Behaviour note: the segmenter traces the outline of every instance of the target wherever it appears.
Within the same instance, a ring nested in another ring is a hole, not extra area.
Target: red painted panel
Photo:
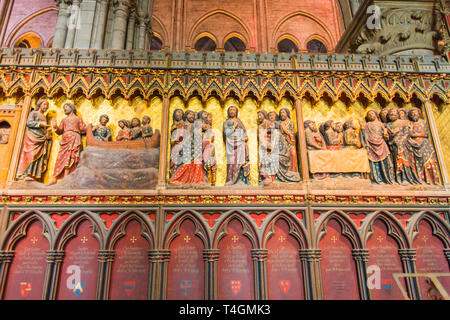
[[[148,253],[150,246],[147,240],[141,235],[142,231],[141,224],[134,219],[127,224],[125,231],[125,235],[118,240],[115,245],[115,256],[112,266],[110,294],[110,299],[115,300],[143,300],[148,299],[149,279],[149,266]]]
[[[373,300],[402,300],[404,299],[402,294],[392,275],[394,273],[403,273],[403,269],[400,257],[398,253],[399,248],[397,243],[392,237],[387,235],[387,226],[381,220],[377,220],[373,223],[372,230],[373,232],[367,242],[367,247],[369,251],[369,266],[375,265],[379,267],[381,272],[381,285],[379,289],[375,288],[370,290],[371,294]],[[405,282],[402,281],[403,288],[406,290]]]
[[[7,278],[6,289],[4,297],[5,300],[37,300],[41,300],[46,269],[46,251],[49,250],[49,242],[42,234],[42,224],[38,221],[34,221],[29,226],[27,230],[26,236],[18,241],[14,248],[15,254],[14,258],[10,266]]]
[[[304,299],[302,265],[299,256],[299,251],[300,247],[297,241],[293,236],[289,235],[289,226],[286,221],[279,219],[274,226],[274,233],[268,241],[266,246],[268,250],[267,269],[268,287],[269,299],[280,300],[300,300]]]
[[[348,238],[343,235],[341,227],[336,220],[331,219],[326,226],[326,235],[319,241],[319,247],[322,253],[321,268],[323,283],[324,298],[328,300],[356,300],[360,299],[359,295],[356,265],[352,255],[352,245]]]
[[[254,299],[254,279],[253,264],[251,256],[251,252],[252,246],[250,240],[242,234],[243,230],[241,223],[235,219],[228,224],[226,236],[220,240],[218,247],[220,253],[218,263],[218,296],[219,300],[249,300]]]
[[[417,273],[449,273],[450,271],[448,262],[444,254],[444,246],[441,240],[432,234],[432,229],[430,225],[427,221],[423,220],[419,224],[419,232],[413,242],[413,248],[416,249],[416,269]],[[435,290],[431,289],[430,285],[426,283],[426,278],[420,276],[419,281],[421,299],[426,300],[430,300],[436,297],[441,297]],[[439,277],[438,279],[448,293],[450,290],[450,276],[445,277]]]
[[[202,240],[195,234],[195,226],[193,222],[189,220],[185,220],[181,225],[179,230],[180,234],[171,242],[170,247],[171,254],[168,266],[167,300],[200,300],[204,299],[205,295],[203,250],[204,248]]]
[[[65,256],[61,267],[57,298],[59,300],[95,300],[96,296],[96,291],[98,272],[98,255],[99,245],[98,241],[92,234],[92,225],[88,220],[84,220],[78,226],[76,236],[70,239],[64,248]]]

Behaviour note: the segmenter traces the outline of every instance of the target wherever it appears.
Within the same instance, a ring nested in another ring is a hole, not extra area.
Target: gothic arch
[[[208,19],[216,15],[223,15],[230,18],[241,26],[246,33],[242,36],[246,39],[252,39],[250,28],[237,16],[230,12],[222,9],[217,9],[207,13],[199,19],[196,22],[191,28],[188,34],[188,41],[187,45],[195,43],[194,39],[197,38],[196,34],[198,33],[197,29],[198,29],[200,25]],[[223,48],[224,42],[216,42],[218,48]],[[243,41],[247,44],[251,41]],[[212,33],[212,30],[208,31]]]
[[[191,221],[195,226],[195,235],[199,237],[202,241],[205,249],[210,247],[210,242],[207,230],[208,230],[203,222],[194,212],[188,211],[184,211],[179,213],[177,218],[172,223],[165,233],[163,240],[163,248],[168,249],[172,241],[180,234],[179,230],[181,225],[187,220]]]
[[[7,47],[12,47],[12,44],[16,42],[18,38],[17,36],[16,36],[20,29],[26,25],[29,22],[39,16],[48,12],[54,11],[58,11],[56,7],[47,7],[49,8],[45,8],[33,13],[20,21],[14,28],[10,33],[6,41],[5,42]],[[43,40],[43,36],[40,36],[41,41]]]
[[[324,22],[323,22],[318,18],[306,12],[302,11],[297,11],[289,14],[283,18],[279,21],[274,29],[273,28],[271,39],[271,43],[270,47],[274,48],[277,43],[278,35],[283,25],[289,20],[297,16],[301,16],[314,22],[320,26],[325,32],[329,39],[326,43],[336,43],[336,40],[329,29]],[[298,48],[304,47],[301,44]],[[284,31],[282,34],[286,34]]]
[[[163,45],[163,49],[165,47],[170,47],[171,39],[169,39],[167,28],[165,27],[163,23],[157,16],[153,15],[152,18],[152,28],[155,28],[157,34],[161,40]]]
[[[299,244],[301,249],[307,249],[309,245],[309,241],[306,230],[304,228],[301,224],[297,222],[298,218],[294,217],[291,213],[283,211],[279,212],[275,212],[272,218],[267,222],[262,238],[262,247],[266,248],[267,243],[274,233],[275,233],[274,228],[276,224],[279,220],[283,220],[288,224],[289,228],[289,234],[295,238]]]
[[[362,244],[361,237],[355,224],[343,211],[334,210],[326,213],[322,215],[317,221],[317,225],[315,229],[316,238],[314,241],[314,247],[318,249],[320,240],[325,236],[326,232],[326,227],[329,221],[333,219],[338,222],[342,230],[342,234],[351,242],[353,249],[360,249],[363,247]]]
[[[152,227],[151,222],[148,217],[140,211],[135,210],[125,212],[118,217],[113,223],[110,228],[109,232],[106,238],[105,246],[106,250],[113,250],[118,240],[122,238],[126,233],[126,229],[128,225],[131,221],[137,221],[141,226],[141,234],[143,238],[147,240],[150,245],[150,247],[154,247],[155,242],[154,239],[154,231]]]
[[[372,227],[374,222],[379,219],[386,225],[387,229],[387,234],[395,239],[395,240],[399,246],[399,249],[407,249],[411,247],[411,243],[407,236],[405,231],[399,222],[392,213],[385,211],[376,211],[376,212],[369,214],[364,221],[361,227],[362,240],[365,248],[369,237],[373,234]]]
[[[99,242],[99,247],[100,249],[104,248],[105,238],[104,232],[103,221],[96,215],[88,211],[77,211],[64,221],[56,237],[56,240],[54,244],[54,250],[60,251],[64,249],[66,245],[69,240],[76,236],[78,226],[84,221],[87,220],[92,226],[92,234]]]
[[[54,222],[49,216],[39,211],[34,210],[30,210],[21,214],[11,225],[2,237],[0,244],[1,250],[6,251],[12,251],[16,243],[21,239],[26,236],[27,230],[29,225],[31,225],[34,221],[38,221],[41,223],[43,232],[42,233],[45,238],[49,241],[49,247],[51,247],[53,240],[54,242],[56,232]]]
[[[416,215],[410,220],[406,230],[412,243],[418,234],[418,228],[421,221],[427,221],[431,226],[433,235],[439,238],[444,244],[446,248],[450,248],[450,230],[445,222],[436,213],[428,211],[420,213]]]
[[[252,245],[253,249],[259,248],[260,243],[253,222],[246,218],[240,210],[235,210],[235,211],[228,216],[229,217],[224,218],[218,226],[213,237],[212,248],[218,248],[218,243],[219,245],[220,240],[228,234],[227,229],[229,223],[235,219],[240,223],[243,228],[243,235],[249,239]]]

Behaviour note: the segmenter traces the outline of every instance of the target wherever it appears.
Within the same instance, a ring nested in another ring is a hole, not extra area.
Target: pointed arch
[[[150,220],[149,217],[140,211],[136,210],[123,212],[115,221],[114,221],[109,230],[109,232],[106,238],[105,245],[106,250],[113,250],[118,240],[122,238],[126,233],[126,229],[128,225],[131,221],[137,221],[141,226],[141,234],[143,238],[147,240],[151,247],[155,247],[155,241],[154,237],[155,233]]]
[[[379,219],[386,225],[387,229],[387,234],[395,239],[400,249],[407,249],[411,247],[411,244],[406,234],[406,232],[403,228],[401,224],[395,217],[392,213],[385,211],[376,211],[376,212],[369,214],[364,221],[361,227],[361,231],[362,239],[364,247],[366,247],[367,242],[370,237],[373,233],[372,228],[374,222]]]
[[[13,222],[5,233],[4,233],[0,242],[0,249],[4,251],[12,251],[15,245],[18,241],[26,236],[27,230],[28,228],[33,222],[38,221],[42,224],[42,233],[45,238],[49,241],[49,246],[50,248],[55,238],[56,229],[55,228],[54,221],[47,215],[39,211],[35,210],[30,210],[23,213]]]
[[[251,243],[253,248],[259,248],[260,242],[257,236],[256,227],[253,222],[248,219],[244,215],[240,210],[236,210],[227,217],[221,221],[216,230],[214,234],[213,239],[212,248],[217,249],[219,244],[220,240],[228,234],[227,229],[230,222],[236,219],[241,225],[243,229],[242,234],[249,239]]]
[[[333,219],[337,221],[340,226],[342,230],[342,234],[351,242],[353,249],[362,249],[363,247],[362,239],[354,222],[349,218],[347,214],[341,211],[337,210],[332,210],[320,216],[316,223],[317,223],[315,230],[316,238],[314,241],[314,246],[318,249],[320,240],[325,236],[326,232],[326,227],[329,221]]]
[[[82,210],[74,213],[67,219],[63,223],[59,230],[54,243],[54,250],[62,251],[69,240],[75,237],[77,233],[77,227],[84,221],[86,220],[91,223],[92,229],[91,235],[98,240],[100,249],[104,248],[105,240],[104,228],[103,227],[104,223],[103,222],[98,215],[91,213],[91,212]]]
[[[409,222],[406,231],[412,243],[418,234],[418,228],[421,221],[427,221],[431,226],[433,235],[434,235],[442,241],[447,249],[450,249],[450,229],[446,223],[439,215],[434,212],[429,211],[425,211],[413,216]]]
[[[167,229],[164,235],[163,240],[163,248],[168,249],[171,243],[176,237],[180,235],[180,226],[187,220],[191,221],[195,227],[195,235],[199,237],[202,240],[204,248],[210,248],[210,241],[207,230],[209,230],[204,223],[194,212],[190,211],[183,211],[178,214],[178,216]]]
[[[302,224],[298,223],[298,218],[293,215],[292,213],[280,210],[274,213],[270,220],[267,221],[263,234],[261,244],[262,248],[266,248],[267,243],[276,231],[274,229],[276,224],[279,220],[283,220],[288,224],[289,228],[289,234],[295,238],[299,244],[301,249],[305,249],[309,247],[310,242],[308,237],[307,232]]]

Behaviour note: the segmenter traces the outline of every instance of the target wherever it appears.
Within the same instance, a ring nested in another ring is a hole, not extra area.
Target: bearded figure
[[[409,120],[411,121],[411,130],[410,137],[408,141],[409,146],[412,151],[416,170],[421,181],[429,184],[440,185],[439,169],[435,150],[428,138],[429,136],[426,122],[421,117],[421,111],[417,108],[411,108],[408,113]]]
[[[66,103],[63,108],[66,116],[58,126],[55,119],[53,119],[52,124],[55,133],[62,136],[60,142],[60,149],[56,161],[53,177],[49,184],[53,184],[73,172],[79,163],[82,146],[81,136],[86,133],[87,128],[81,117],[77,116],[76,109],[72,103]]]

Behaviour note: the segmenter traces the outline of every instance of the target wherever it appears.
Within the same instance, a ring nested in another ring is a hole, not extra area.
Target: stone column
[[[442,151],[442,146],[440,145],[438,133],[434,116],[431,105],[429,99],[426,99],[424,106],[424,110],[425,112],[424,116],[428,123],[431,133],[431,139],[436,151],[436,155],[443,183],[446,187],[450,185],[450,181],[448,176],[443,154]]]
[[[128,22],[126,49],[129,50],[133,50],[134,48],[134,35],[136,19],[136,12],[133,10],[130,14]]]
[[[217,263],[219,256],[220,251],[217,249],[203,249],[203,257],[205,265],[205,300],[215,300],[217,297],[216,282],[217,284]]]
[[[170,98],[168,94],[164,94],[163,99],[162,122],[161,126],[160,149],[159,172],[158,178],[158,182],[157,189],[164,189],[166,184],[166,172],[167,162],[171,160],[167,158],[167,152],[169,140],[169,118]]]
[[[369,257],[369,249],[352,249],[352,255],[356,263],[357,274],[358,278],[358,284],[360,295],[361,300],[369,300],[369,291],[367,285],[367,265]]]
[[[307,150],[304,129],[304,122],[302,110],[302,103],[300,97],[296,97],[295,102],[295,107],[296,111],[298,132],[297,137],[299,149],[299,163],[301,168],[302,181],[309,181],[310,178],[309,173],[308,161],[307,156]]]
[[[404,272],[412,274],[416,272],[415,262],[416,258],[416,249],[399,249],[398,251],[401,258],[402,263]],[[412,300],[420,300],[420,296],[418,288],[417,279],[415,278],[406,278],[406,283],[408,295]]]
[[[166,288],[167,284],[167,265],[170,259],[170,250],[153,249],[148,252],[150,266],[149,300],[161,300],[165,299]]]
[[[15,180],[19,162],[21,154],[21,147],[22,147],[26,129],[26,124],[28,116],[31,111],[31,106],[32,98],[30,93],[26,93],[22,106],[19,123],[17,127],[17,134],[11,158],[10,166],[9,168],[7,181],[11,182]]]
[[[68,29],[64,47],[67,48],[73,48],[74,46],[74,42],[76,31],[79,26],[80,10],[80,0],[73,0],[73,4],[70,6],[71,10],[69,10],[68,15],[69,13],[68,24]]]
[[[251,253],[254,266],[254,271],[255,293],[255,300],[267,300],[268,296],[266,276],[267,272],[266,269],[266,265],[268,254],[268,249],[251,249]]]
[[[115,252],[114,250],[99,250],[98,255],[99,266],[99,270],[97,282],[97,300],[104,300],[109,298],[110,283],[111,275],[112,264],[114,260]]]
[[[45,288],[44,292],[45,298],[51,300],[55,300],[56,298],[58,284],[57,283],[60,277],[60,271],[64,256],[64,251],[55,250],[47,251],[47,270],[46,279],[48,283],[44,284]]]
[[[79,18],[79,25],[76,32],[75,37],[74,44],[74,48],[85,49],[90,48],[91,43],[94,36],[95,30],[97,26],[95,23],[96,17],[96,10],[97,4],[96,0],[82,0],[80,5]]]
[[[145,17],[139,16],[138,21],[139,25],[138,26],[138,40],[137,49],[142,50],[146,49],[145,48],[145,44],[147,27],[149,22],[149,19],[146,15]]]
[[[6,283],[9,267],[14,257],[14,251],[0,251],[0,300],[3,299]]]
[[[128,17],[129,11],[129,3],[125,0],[116,0],[114,3],[114,21],[112,39],[111,49],[116,50],[120,50],[125,48],[125,43],[127,28]]]
[[[103,49],[103,43],[105,35],[106,26],[107,20],[108,0],[100,0],[99,4],[98,13],[98,17],[97,21],[98,23],[94,37],[93,46],[91,46],[95,49]]]
[[[67,9],[68,9],[68,4],[66,0],[56,0],[56,4],[58,8],[58,14],[53,43],[53,48],[63,48],[65,44],[66,37],[68,29],[68,21],[69,13]]]
[[[299,257],[302,262],[303,276],[305,284],[304,291],[306,300],[319,300],[323,299],[322,281],[320,268],[321,250],[315,249],[299,249]]]

